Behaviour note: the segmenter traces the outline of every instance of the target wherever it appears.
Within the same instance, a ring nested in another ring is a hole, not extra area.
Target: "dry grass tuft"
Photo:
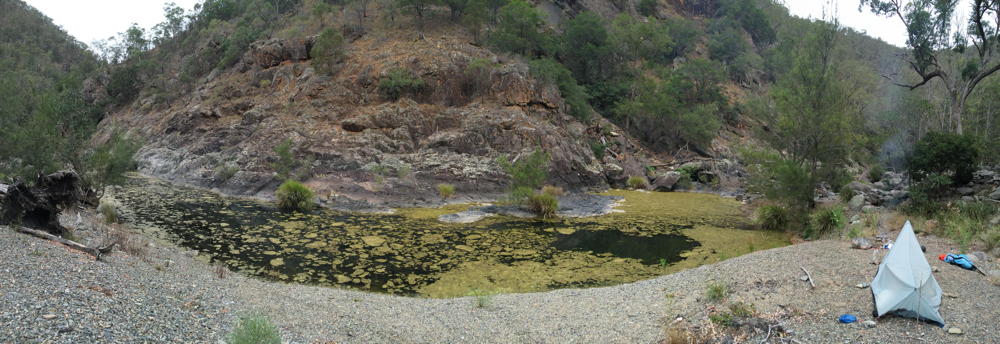
[[[114,242],[116,248],[132,256],[144,259],[148,258],[148,248],[149,242],[142,236],[131,232],[125,225],[121,224],[113,223],[114,224],[98,225],[98,229],[102,231],[103,242],[101,246],[106,246]]]

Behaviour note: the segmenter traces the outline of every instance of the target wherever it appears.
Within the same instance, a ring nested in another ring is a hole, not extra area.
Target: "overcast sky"
[[[104,39],[123,31],[133,23],[138,23],[141,27],[149,28],[163,20],[163,10],[164,4],[171,1],[153,0],[24,0],[29,4],[37,8],[81,42],[89,44],[95,40]],[[843,24],[884,40],[898,46],[904,46],[906,37],[904,27],[898,19],[877,17],[867,11],[858,12],[859,0],[783,0],[793,15],[809,18],[823,18],[824,9],[829,13],[835,13]],[[189,11],[200,0],[173,0],[177,5]],[[962,0],[961,10],[966,13],[968,0]],[[835,5],[833,11],[828,7],[831,2]]]

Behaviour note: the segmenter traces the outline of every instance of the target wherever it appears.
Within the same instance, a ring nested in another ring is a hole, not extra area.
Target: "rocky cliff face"
[[[505,153],[513,158],[539,147],[551,154],[550,183],[573,189],[601,188],[624,181],[629,175],[642,175],[646,159],[640,148],[607,121],[588,126],[567,115],[557,87],[532,78],[524,61],[502,57],[456,38],[365,37],[347,44],[346,58],[330,76],[317,73],[308,54],[313,38],[262,41],[253,44],[239,65],[199,80],[194,91],[167,104],[156,104],[153,97],[143,97],[116,112],[101,124],[104,134],[115,128],[125,128],[146,140],[137,157],[142,172],[172,180],[244,195],[269,196],[278,183],[272,164],[277,160],[274,147],[289,139],[300,166],[294,173],[317,191],[321,198],[363,200],[372,202],[435,199],[434,185],[441,182],[455,183],[461,195],[481,195],[501,192],[509,179],[494,160]],[[420,93],[395,101],[384,99],[377,91],[378,81],[397,68],[411,71],[428,85]],[[493,68],[474,77],[466,73],[468,64],[477,59],[489,61]],[[590,145],[603,139],[612,151],[599,161]]]

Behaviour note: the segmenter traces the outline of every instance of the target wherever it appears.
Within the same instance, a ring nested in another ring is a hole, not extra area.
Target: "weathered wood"
[[[98,260],[100,260],[102,255],[111,251],[116,243],[112,243],[102,248],[92,248],[74,241],[63,238],[46,232],[18,226],[16,231],[44,239],[55,241],[66,246],[89,254],[93,256]]]
[[[29,185],[19,180],[7,187],[2,199],[2,208],[0,208],[0,223],[19,225],[42,230],[58,236],[65,236],[70,232],[60,224],[58,219],[60,211],[77,203],[83,196],[83,192],[80,186],[79,177],[74,171],[60,171],[49,175],[39,176],[34,185]]]
[[[811,288],[814,289],[815,287],[814,281],[813,280],[810,274],[804,267],[800,266],[800,269],[805,272],[807,279],[810,284]]]

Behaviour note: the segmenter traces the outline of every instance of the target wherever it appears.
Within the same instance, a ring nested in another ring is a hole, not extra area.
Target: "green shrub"
[[[466,294],[469,296],[474,297],[474,306],[477,308],[487,308],[491,306],[493,302],[493,298],[496,293],[497,292],[493,292],[479,289],[472,289]]]
[[[925,176],[920,182],[912,184],[909,190],[910,194],[910,203],[904,208],[905,212],[928,216],[932,216],[943,210],[938,202],[947,191],[948,186],[952,184],[951,178],[940,174],[933,173]]]
[[[920,182],[929,176],[935,174],[940,174],[950,177],[955,185],[962,185],[971,181],[973,173],[980,158],[981,153],[975,137],[968,135],[960,135],[948,133],[937,133],[933,132],[927,134],[917,142],[907,161],[907,167],[914,181]]]
[[[315,43],[310,51],[313,66],[317,72],[328,75],[332,74],[335,70],[336,65],[342,61],[346,55],[344,52],[344,38],[340,32],[331,28],[327,28],[318,36]]]
[[[532,75],[541,80],[555,84],[558,88],[568,107],[568,113],[581,121],[588,121],[591,117],[592,110],[588,103],[590,97],[586,92],[585,88],[579,85],[569,70],[561,64],[550,58],[532,60],[529,64]]]
[[[691,187],[693,183],[692,179],[687,175],[686,174],[682,174],[678,180],[676,184],[676,188],[682,190],[691,188]]]
[[[809,222],[803,235],[805,238],[815,238],[826,233],[843,228],[846,223],[846,219],[842,208],[836,207],[823,209],[818,209],[811,214],[809,218]]]
[[[281,338],[278,329],[266,316],[260,315],[250,315],[241,317],[238,324],[226,338],[226,344],[281,344]]]
[[[707,285],[706,296],[709,300],[713,302],[717,302],[723,299],[728,296],[728,289],[726,285],[720,282],[712,282]]]
[[[644,189],[648,188],[648,181],[645,177],[639,176],[630,176],[626,183],[630,189]]]
[[[136,163],[133,157],[141,146],[139,142],[129,138],[116,130],[105,143],[99,145],[85,158],[83,178],[83,183],[86,188],[102,191],[105,186],[121,184],[125,181],[127,172],[135,170]]]
[[[765,205],[758,208],[756,211],[757,224],[761,229],[778,231],[787,229],[790,223],[790,217],[787,209],[777,205]]]
[[[693,165],[687,165],[679,167],[676,171],[683,177],[687,177],[688,180],[694,181],[698,179],[698,172],[700,172],[701,168],[697,166]]]
[[[656,14],[657,8],[657,0],[640,0],[637,8],[639,13],[644,16],[652,16]]]
[[[420,95],[426,87],[425,82],[418,77],[414,76],[412,72],[405,69],[397,68],[392,70],[385,76],[380,79],[377,88],[378,92],[385,98],[394,102],[405,95],[413,97]]]
[[[962,252],[967,252],[972,244],[973,239],[977,237],[981,232],[985,232],[985,228],[984,224],[977,222],[971,218],[955,214],[951,214],[944,219],[941,232],[944,236],[955,240],[959,246]]]
[[[230,179],[239,171],[239,167],[235,165],[227,164],[220,164],[215,168],[214,173],[217,179],[224,182]]]
[[[959,215],[967,217],[977,222],[986,223],[992,219],[994,215],[996,215],[998,211],[998,206],[991,202],[963,202],[957,202],[957,207]]]
[[[102,216],[106,223],[110,224],[113,223],[118,223],[120,219],[116,207],[111,202],[101,199],[101,200],[97,208],[97,210]]]
[[[551,35],[546,34],[543,30],[544,24],[544,13],[525,0],[514,0],[508,2],[499,9],[497,22],[488,39],[489,44],[501,50],[528,56],[537,56],[545,52],[553,50],[554,43]]]
[[[277,177],[281,180],[289,179],[291,176],[291,172],[296,168],[297,162],[292,151],[292,140],[289,139],[275,146],[273,150],[277,156],[276,162],[272,163],[271,166],[276,172]]]
[[[871,166],[868,172],[869,181],[873,183],[880,181],[882,177],[886,172],[884,168],[880,165],[876,164],[876,165]]]
[[[505,155],[497,159],[498,164],[511,176],[511,201],[515,203],[521,203],[536,190],[542,187],[548,176],[549,154],[539,149],[537,149],[530,154],[522,157],[513,162],[509,161],[507,156]]]
[[[550,194],[539,192],[528,197],[527,204],[530,211],[539,217],[545,219],[555,218],[559,206],[557,197]]]
[[[286,180],[278,189],[275,193],[277,201],[278,208],[285,211],[298,211],[307,212],[312,210],[315,204],[313,203],[314,193],[308,187],[294,180]]]
[[[597,160],[602,161],[606,152],[607,147],[608,146],[598,141],[591,141],[590,146],[594,155]]]
[[[839,199],[844,203],[846,203],[850,201],[856,194],[854,190],[848,185],[844,185],[843,188],[842,186],[838,195]]]
[[[442,199],[447,199],[451,197],[455,194],[456,189],[454,185],[446,183],[442,183],[437,185],[438,192]]]

